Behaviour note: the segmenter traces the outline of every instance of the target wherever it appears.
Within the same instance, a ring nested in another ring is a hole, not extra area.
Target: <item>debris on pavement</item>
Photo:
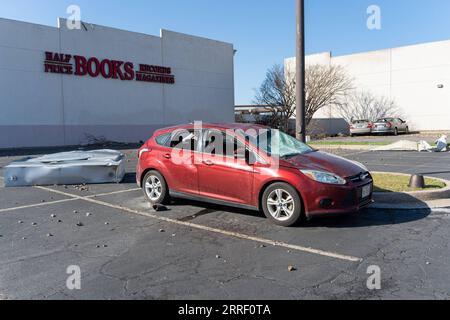
[[[120,183],[123,179],[125,175],[125,165],[124,156],[121,152],[113,150],[97,150],[93,151],[82,151],[66,152],[43,156],[36,158],[27,158],[13,162],[4,168],[4,175],[5,187],[18,187],[42,185],[78,185],[83,191],[87,190],[86,184],[111,183]]]
[[[437,147],[435,148],[426,141],[422,140],[418,142],[406,140],[402,140],[389,145],[377,147],[372,151],[416,151],[421,152],[425,151],[430,152],[448,152],[447,136],[443,135],[441,138],[436,141]]]
[[[85,225],[81,222],[78,222],[77,225],[78,227],[82,227]]]
[[[297,270],[296,268],[292,266],[288,266],[288,272],[293,272]]]
[[[445,135],[443,135],[435,142],[437,145],[435,152],[447,152],[448,148],[448,143],[447,138],[449,138]]]

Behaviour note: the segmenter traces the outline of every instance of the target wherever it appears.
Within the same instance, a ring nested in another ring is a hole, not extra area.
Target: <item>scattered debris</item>
[[[64,222],[61,220],[56,221],[59,223],[60,223]]]
[[[19,219],[18,224],[23,224],[24,222],[20,220]]]
[[[74,210],[73,213],[76,214],[79,212],[76,210]]]
[[[30,225],[35,226],[39,225],[38,224],[34,222]]]
[[[81,222],[78,222],[77,225],[78,227],[82,227],[85,225]]]
[[[105,225],[109,225],[109,222],[105,222]]]
[[[87,214],[86,212],[86,217],[90,217],[91,215],[92,214],[88,212]]]
[[[216,259],[220,259],[222,257],[220,255],[216,255]]]
[[[27,238],[26,237],[22,237],[22,240],[27,240]]]
[[[53,237],[53,234],[49,233],[48,232],[47,237]]]
[[[169,210],[166,208],[168,207],[166,207],[163,205],[158,204],[154,204],[152,205],[151,205],[153,210],[156,212],[161,212]]]
[[[288,272],[293,272],[297,270],[296,268],[292,266],[288,266]]]
[[[165,233],[165,230],[164,229],[160,229],[159,232],[161,233]]]
[[[73,188],[79,191],[89,191],[89,187],[87,186],[85,185],[87,184],[83,184],[81,185],[77,185],[73,186]]]
[[[51,218],[56,218],[56,215],[55,214],[51,214]]]
[[[430,262],[426,262],[426,265],[431,265],[431,263]]]

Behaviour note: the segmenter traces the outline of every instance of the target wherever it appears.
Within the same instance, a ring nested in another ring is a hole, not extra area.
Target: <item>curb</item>
[[[368,208],[381,209],[414,210],[419,209],[437,209],[450,207],[450,181],[438,178],[425,176],[425,178],[433,179],[445,183],[447,187],[441,189],[430,191],[401,192],[381,193],[374,193],[374,197],[375,203]],[[410,174],[406,174],[389,172],[379,172],[373,171],[372,173],[397,175],[400,176],[411,176]]]

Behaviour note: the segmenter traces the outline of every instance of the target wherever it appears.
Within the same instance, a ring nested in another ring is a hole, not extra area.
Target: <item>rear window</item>
[[[377,120],[378,123],[382,123],[393,122],[396,120],[392,118],[387,118],[385,119],[381,119]]]
[[[159,136],[155,139],[158,145],[165,146],[169,146],[169,143],[171,135],[169,132],[168,134],[164,134]]]
[[[367,120],[357,120],[353,121],[353,124],[364,124],[370,122]]]

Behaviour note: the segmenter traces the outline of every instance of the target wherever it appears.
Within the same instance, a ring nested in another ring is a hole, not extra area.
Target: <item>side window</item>
[[[237,136],[232,136],[221,131],[215,130],[208,130],[205,135],[204,144],[202,149],[205,154],[220,156],[236,159],[246,160],[248,164],[255,164],[257,156],[252,152],[249,151],[245,144],[238,139]]]
[[[197,150],[197,146],[199,141],[200,132],[194,132],[194,130],[177,130],[171,134],[169,140],[169,144],[170,148],[184,150],[188,150],[193,151]]]
[[[169,132],[168,134],[164,134],[159,136],[155,139],[158,145],[162,146],[169,147],[169,143],[171,135]]]
[[[203,148],[203,153],[221,156],[233,157],[237,152],[241,150],[245,150],[245,145],[236,137],[229,135],[224,132],[216,130],[208,130],[205,135],[205,138]]]

